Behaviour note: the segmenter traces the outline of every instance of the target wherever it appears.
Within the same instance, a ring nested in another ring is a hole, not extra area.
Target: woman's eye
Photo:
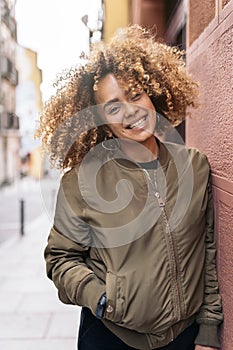
[[[116,104],[118,105],[112,105],[107,112],[109,113],[107,114],[113,115],[119,112],[120,108],[120,104]]]
[[[142,95],[142,93],[138,93],[134,95],[130,98],[132,99],[130,100],[135,101],[140,99]]]

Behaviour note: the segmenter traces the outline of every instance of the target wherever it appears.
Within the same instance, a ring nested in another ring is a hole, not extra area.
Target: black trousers
[[[136,349],[127,345],[107,328],[104,325],[101,320],[97,319],[91,312],[88,308],[82,308],[80,324],[78,340],[78,350],[134,350]],[[172,342],[167,345],[155,350],[194,350],[195,346],[194,343],[198,330],[198,326],[195,322],[183,332]],[[143,350],[142,348],[137,350]]]

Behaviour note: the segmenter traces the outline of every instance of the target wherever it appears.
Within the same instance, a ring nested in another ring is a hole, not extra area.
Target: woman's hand
[[[195,350],[219,350],[216,348],[203,346],[201,345],[196,345],[195,348]]]

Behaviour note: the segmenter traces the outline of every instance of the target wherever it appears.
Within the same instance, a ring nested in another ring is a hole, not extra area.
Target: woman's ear
[[[103,128],[104,133],[105,133],[107,138],[112,138],[113,136],[113,134],[109,127],[106,125],[104,125]]]
[[[98,127],[99,131],[99,134],[103,136],[101,137],[104,139],[109,139],[113,138],[113,134],[112,132],[107,125],[99,125]]]

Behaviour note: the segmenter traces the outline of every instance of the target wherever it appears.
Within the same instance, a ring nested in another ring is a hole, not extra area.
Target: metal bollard
[[[20,233],[22,237],[24,234],[24,220],[25,222],[24,217],[25,213],[24,208],[24,201],[22,198],[20,201]]]

